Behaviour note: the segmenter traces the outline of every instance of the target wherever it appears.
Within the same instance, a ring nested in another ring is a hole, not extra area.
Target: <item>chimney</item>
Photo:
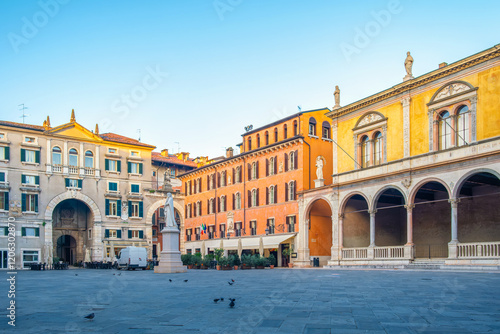
[[[230,147],[226,149],[226,158],[230,158],[233,157],[233,149],[234,148]]]
[[[161,156],[166,157],[168,157],[168,149],[162,149],[161,152]]]
[[[448,65],[446,62],[443,62],[439,64],[439,69],[440,69]]]

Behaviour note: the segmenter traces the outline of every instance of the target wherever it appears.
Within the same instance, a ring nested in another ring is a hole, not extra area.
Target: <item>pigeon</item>
[[[121,276],[121,273],[119,273],[118,276]]]
[[[187,278],[185,281],[184,279],[184,282],[188,282]]]
[[[172,279],[169,279],[169,282],[172,282]]]
[[[212,300],[216,303],[221,299],[218,298],[216,299]]]
[[[234,283],[236,281],[233,279],[230,280]]]
[[[94,319],[95,315],[96,314],[92,313],[84,317],[85,318],[90,320]]]
[[[78,274],[75,274],[75,276],[78,276]]]
[[[228,299],[231,301],[229,305],[230,308],[233,308],[235,305],[235,299],[230,299],[232,298]]]
[[[114,272],[113,275],[116,275]]]
[[[221,297],[220,299],[222,303],[224,300],[225,299]]]
[[[228,281],[229,286],[230,285],[233,285],[234,283],[235,282]]]

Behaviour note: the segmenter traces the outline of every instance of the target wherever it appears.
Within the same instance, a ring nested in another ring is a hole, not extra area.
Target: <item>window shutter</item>
[[[269,176],[269,161],[266,157],[266,177]]]
[[[227,170],[224,174],[224,183],[227,187],[228,184],[227,183]]]
[[[274,203],[278,203],[278,196],[277,189],[278,185],[275,185],[274,188]]]
[[[251,179],[251,165],[249,162],[247,165],[248,169],[247,167],[248,171],[248,181],[252,180]]]
[[[65,187],[69,187],[69,183],[70,181],[67,177],[65,180]]]
[[[279,157],[275,156],[274,163],[274,174],[276,175],[278,170],[277,169],[278,163],[277,165],[278,158]]]
[[[24,174],[22,174],[21,177],[21,183],[24,184],[26,183],[26,179]]]
[[[248,190],[248,205],[249,209],[251,206],[251,202],[252,204],[251,199],[251,192],[252,191]]]
[[[4,210],[9,210],[9,192],[5,192],[4,195]]]
[[[259,177],[259,161],[257,161],[256,164],[256,179],[260,178]]]
[[[189,218],[188,215],[187,205],[185,205],[185,214],[186,218]]]
[[[202,202],[200,201],[199,205],[200,207],[199,211],[200,209],[199,213],[200,211],[200,216],[203,215],[202,209],[203,210],[202,206]]]
[[[117,172],[121,172],[121,161],[117,161]]]
[[[25,162],[26,160],[26,151],[25,149],[21,149],[21,157],[20,155],[21,162]]]
[[[34,201],[35,207],[34,212],[38,212],[38,194],[33,195],[34,197]]]
[[[220,197],[218,197],[217,200],[217,212],[220,212],[221,207],[220,203],[221,205],[220,201]]]
[[[192,217],[193,217],[193,205],[190,205],[189,208],[189,216]]]
[[[35,236],[38,237],[40,236],[40,233],[39,228],[35,228]]]
[[[285,161],[284,162],[285,167],[284,170],[286,173],[288,170],[288,155],[289,154],[285,153],[284,158]]]
[[[288,201],[288,194],[289,196],[288,187],[288,183],[285,183],[285,202]]]
[[[294,193],[293,194],[294,196],[293,200],[296,200],[297,198],[297,196],[296,191],[297,193],[296,181],[294,181],[293,183],[294,191],[293,189]]]
[[[294,169],[298,169],[298,150],[296,150],[294,156]]]
[[[26,236],[26,228],[24,227],[22,227],[22,236]]]
[[[128,201],[128,213],[129,217],[132,216],[132,202],[130,201]]]
[[[78,181],[78,188],[80,188],[81,190],[82,186],[82,181],[80,178]]]
[[[120,230],[116,230],[117,234],[117,238],[120,239],[121,239],[122,235],[121,233],[123,232]]]
[[[39,180],[39,176],[37,176],[39,175],[35,176],[35,184],[38,185],[40,184]]]
[[[185,185],[185,193],[187,196],[187,183],[183,184]]]
[[[4,172],[0,172],[0,182],[5,182],[5,173]]]
[[[256,192],[256,206],[259,206],[259,189],[257,189]]]
[[[35,151],[35,163],[38,163],[39,165],[40,161],[40,151],[36,150],[38,151]]]
[[[142,176],[143,172],[143,163],[139,163],[139,174],[141,174]]]
[[[22,195],[22,211],[25,212],[26,210],[26,195],[24,192]]]
[[[10,160],[10,147],[5,147],[4,150],[5,160]]]
[[[121,216],[121,210],[122,202],[121,200],[117,200],[117,215],[120,216]]]
[[[227,208],[227,198],[225,195],[224,200],[224,211],[228,211]]]
[[[109,159],[105,159],[105,170],[108,171],[109,171]]]
[[[207,176],[207,190],[210,190],[210,179],[208,175]]]
[[[266,205],[269,205],[269,189],[270,188],[266,187]]]
[[[143,201],[139,202],[139,217],[143,218],[143,202],[141,202]]]
[[[131,239],[132,237],[132,231],[130,230],[128,230],[128,238]]]
[[[235,177],[235,168],[232,168],[232,176],[233,184],[237,183],[237,181]]]
[[[128,173],[131,173],[131,162],[127,162],[127,169]]]
[[[210,214],[210,200],[207,200],[207,214]]]
[[[109,199],[105,199],[105,215],[108,216],[109,216],[110,212],[109,214]]]
[[[235,194],[232,194],[232,207],[234,211],[236,209],[235,204]]]
[[[139,230],[139,238],[141,239],[145,238],[144,237],[142,229],[140,232]]]
[[[221,178],[220,173],[217,173],[217,187],[220,188],[221,182]]]

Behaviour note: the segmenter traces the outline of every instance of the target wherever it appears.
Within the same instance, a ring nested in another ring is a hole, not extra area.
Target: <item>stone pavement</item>
[[[79,269],[75,270],[37,272],[33,271],[18,272],[16,284],[17,317],[15,330],[20,333],[266,333],[500,333],[500,273],[382,270],[276,269],[234,271],[190,270],[184,274],[155,274],[151,271],[139,271],[93,270]],[[0,282],[1,307],[0,332],[12,332],[6,316],[8,284],[4,278]],[[229,308],[229,297],[236,298],[236,308]],[[92,312],[96,314],[93,321],[84,320],[84,316]],[[213,298],[225,297],[225,302],[214,303]],[[226,282],[232,278],[236,282],[232,287]]]

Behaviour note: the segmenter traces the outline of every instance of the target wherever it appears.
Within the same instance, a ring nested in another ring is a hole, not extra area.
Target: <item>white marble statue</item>
[[[166,201],[164,206],[164,210],[166,227],[177,227],[175,220],[174,205],[173,198],[171,193],[169,193],[168,192]]]
[[[412,67],[414,60],[412,56],[411,57],[409,50],[407,53],[407,56],[404,63],[405,69],[407,73],[407,77],[412,77]]]
[[[334,108],[336,107],[340,107],[340,90],[338,84],[335,88],[334,94],[335,104]]]
[[[324,164],[322,156],[318,156],[316,160],[316,166],[317,168],[316,173],[318,181],[323,179],[323,166]]]

